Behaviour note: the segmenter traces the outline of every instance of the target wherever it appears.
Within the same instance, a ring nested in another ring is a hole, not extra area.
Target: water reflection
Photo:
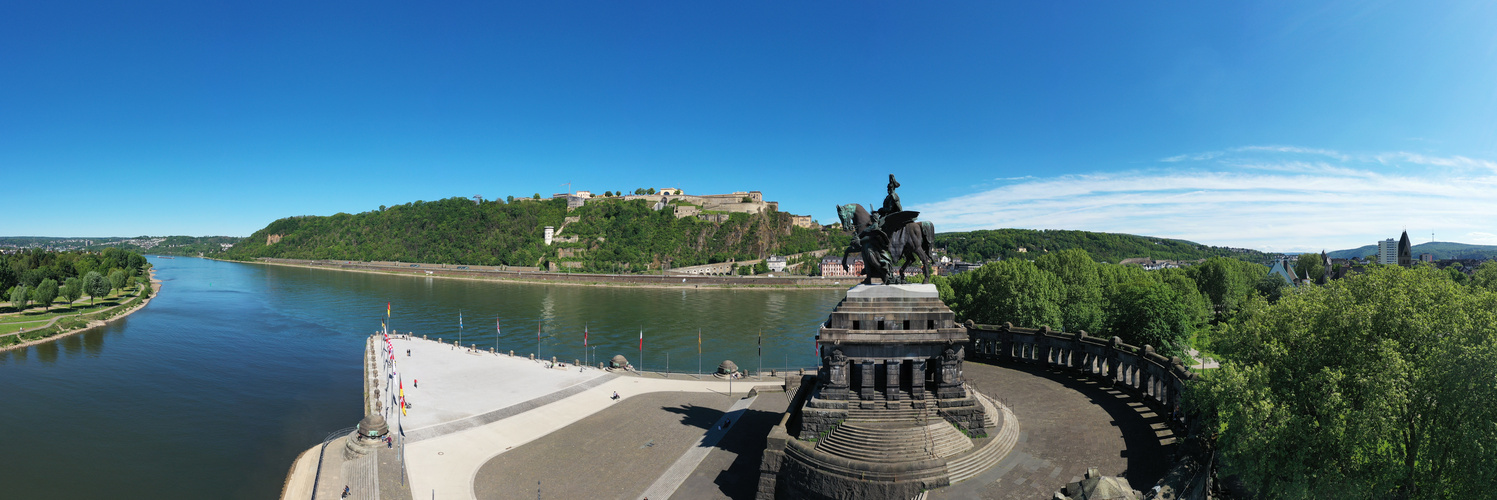
[[[54,363],[57,361],[59,352],[58,342],[43,342],[35,345],[29,348],[35,350],[39,360],[45,363]]]

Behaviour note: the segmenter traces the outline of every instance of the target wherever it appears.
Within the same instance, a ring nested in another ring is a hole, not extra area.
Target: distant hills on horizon
[[[225,246],[238,243],[243,238],[228,236],[197,236],[171,236],[107,237],[50,237],[28,236],[0,236],[0,250],[37,248],[54,251],[100,250],[110,247],[133,251],[143,254],[175,255],[188,256],[215,254],[224,250]]]
[[[1497,245],[1478,245],[1450,242],[1428,242],[1411,246],[1412,253],[1416,260],[1419,255],[1429,253],[1437,260],[1450,259],[1497,259]],[[1377,251],[1377,245],[1373,244],[1351,249],[1346,249],[1327,252],[1328,257],[1336,259],[1347,259],[1375,255]]]

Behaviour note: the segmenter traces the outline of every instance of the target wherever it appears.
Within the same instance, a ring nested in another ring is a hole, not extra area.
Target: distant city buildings
[[[1378,242],[1377,263],[1383,265],[1399,265],[1403,267],[1410,267],[1413,262],[1411,244],[1406,230],[1404,231],[1398,241],[1391,238]]]
[[[848,256],[848,263],[849,270],[844,271],[842,267],[842,257],[838,256],[826,256],[821,261],[821,275],[825,277],[860,277],[864,268],[864,263],[861,256]]]
[[[1377,263],[1383,265],[1392,265],[1397,263],[1397,250],[1398,244],[1396,240],[1389,238],[1377,243],[1378,250],[1377,253]]]

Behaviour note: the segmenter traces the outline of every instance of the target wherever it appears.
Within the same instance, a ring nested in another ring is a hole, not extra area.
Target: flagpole
[[[459,325],[460,329],[459,330],[459,339],[458,344],[460,347],[463,342],[463,329],[462,314],[460,309]]]
[[[698,345],[699,363],[698,377],[702,376],[702,345],[701,328],[699,327]]]
[[[758,350],[759,366],[758,375],[762,375],[762,330],[760,330],[758,334]]]
[[[644,367],[643,357],[642,350],[643,343],[642,338],[642,325],[640,326],[639,341],[639,351],[640,365],[639,370],[642,371]]]

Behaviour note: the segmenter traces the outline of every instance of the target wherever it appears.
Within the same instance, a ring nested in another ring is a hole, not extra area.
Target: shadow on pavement
[[[690,404],[677,407],[660,407],[663,411],[680,414],[682,424],[703,429],[710,430],[713,426],[725,413],[721,410],[713,408],[693,405]]]
[[[728,468],[718,473],[713,482],[722,494],[733,499],[752,499],[756,495],[759,478],[759,469],[761,464],[769,430],[780,421],[781,413],[747,408],[739,417],[739,421],[728,434],[718,443],[718,447],[727,452],[733,453],[737,456]]]

